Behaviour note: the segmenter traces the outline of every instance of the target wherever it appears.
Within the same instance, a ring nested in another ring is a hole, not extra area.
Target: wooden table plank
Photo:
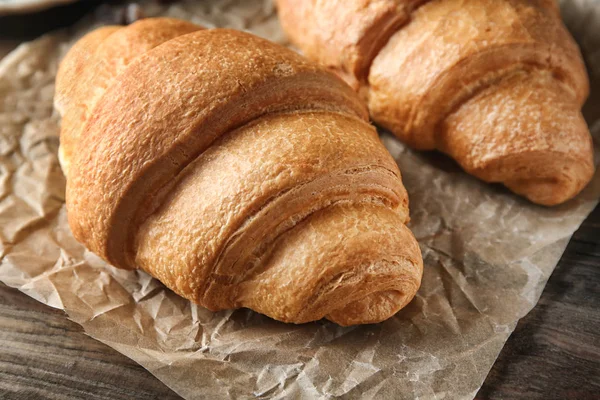
[[[79,325],[67,319],[65,313],[42,304],[18,291],[0,284],[0,399],[10,399],[29,400],[42,398],[51,399],[129,400],[134,399],[181,399],[176,394],[136,363],[107,346],[85,335]]]

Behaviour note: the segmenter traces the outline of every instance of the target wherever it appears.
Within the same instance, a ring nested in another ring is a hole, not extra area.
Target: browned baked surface
[[[377,0],[323,1],[278,0],[281,21],[292,41],[310,57],[332,69],[358,89],[367,102],[372,118],[416,149],[440,150],[452,156],[468,172],[488,182],[501,182],[514,191],[539,204],[555,205],[574,197],[590,180],[594,172],[591,135],[579,111],[589,92],[588,79],[579,49],[562,23],[557,5],[553,0]]]
[[[146,19],[124,28],[108,27],[92,32],[78,42],[62,62],[57,79],[56,106],[63,116],[61,135],[61,163],[67,177],[67,206],[69,223],[76,238],[107,261],[121,268],[142,268],[181,295],[213,310],[248,307],[282,321],[300,323],[325,317],[343,325],[377,322],[389,318],[412,299],[421,282],[422,261],[418,244],[404,224],[408,219],[408,200],[396,163],[380,142],[374,129],[367,121],[367,111],[352,90],[339,79],[291,51],[246,33],[222,29],[206,30],[184,22],[166,19]]]

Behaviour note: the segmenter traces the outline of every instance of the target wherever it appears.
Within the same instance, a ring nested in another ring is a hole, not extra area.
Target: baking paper
[[[53,33],[17,48],[0,62],[0,280],[46,304],[65,310],[70,318],[84,327],[86,333],[132,358],[184,398],[314,398],[473,399],[516,323],[535,305],[573,232],[597,204],[600,193],[599,173],[581,195],[566,204],[552,208],[536,206],[498,186],[485,184],[463,173],[451,160],[436,153],[421,153],[410,150],[384,131],[381,138],[399,163],[410,196],[412,228],[422,248],[425,267],[422,286],[413,303],[389,320],[379,324],[345,328],[323,321],[301,325],[282,324],[248,310],[212,313],[181,298],[144,273],[119,270],[107,265],[73,239],[67,224],[64,203],[65,180],[57,162],[59,119],[51,107],[57,63],[74,41],[95,26],[122,20],[124,15],[169,15],[209,26],[223,26],[244,29],[285,44],[272,4],[262,1],[191,1],[167,5],[140,1],[138,10],[123,11],[123,6],[104,6],[69,31]],[[600,5],[594,0],[564,1],[562,12],[583,50],[593,83],[592,97],[584,110],[597,144],[600,138]]]

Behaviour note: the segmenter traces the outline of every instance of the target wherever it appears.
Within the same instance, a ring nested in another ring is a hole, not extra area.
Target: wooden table
[[[600,256],[600,207],[597,208],[574,236],[536,307],[520,322],[504,348],[478,395],[477,399],[578,399],[600,399]],[[80,326],[68,320],[64,312],[52,309],[15,290],[0,284],[0,399],[19,399],[28,400],[40,398],[61,399],[73,398],[94,399],[179,399],[180,397],[136,363],[105,345],[85,335]],[[17,42],[0,40],[0,57]],[[6,22],[0,17],[0,27]],[[85,6],[77,11],[85,12]]]

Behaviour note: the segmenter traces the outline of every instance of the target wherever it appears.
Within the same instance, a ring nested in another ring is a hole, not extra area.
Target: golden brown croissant
[[[204,30],[190,23],[169,19],[147,19],[126,27],[104,27],[83,37],[62,61],[57,78],[55,103],[62,116],[60,159],[67,178],[67,206],[69,223],[76,238],[111,264],[121,268],[145,270],[179,294],[212,310],[247,307],[282,321],[298,323],[327,318],[342,325],[378,322],[391,317],[412,299],[421,282],[422,260],[418,244],[404,223],[408,220],[408,199],[396,164],[379,140],[375,130],[368,122],[368,112],[351,88],[336,77],[288,49],[248,34],[224,29]]]
[[[281,22],[291,39],[310,58],[318,61],[336,72],[355,88],[367,102],[373,120],[390,130],[413,148],[428,150],[438,149],[453,157],[466,171],[487,182],[501,182],[514,191],[539,204],[554,205],[574,197],[590,180],[594,172],[592,139],[580,110],[588,94],[589,84],[581,53],[561,21],[558,6],[552,0],[277,0]]]

